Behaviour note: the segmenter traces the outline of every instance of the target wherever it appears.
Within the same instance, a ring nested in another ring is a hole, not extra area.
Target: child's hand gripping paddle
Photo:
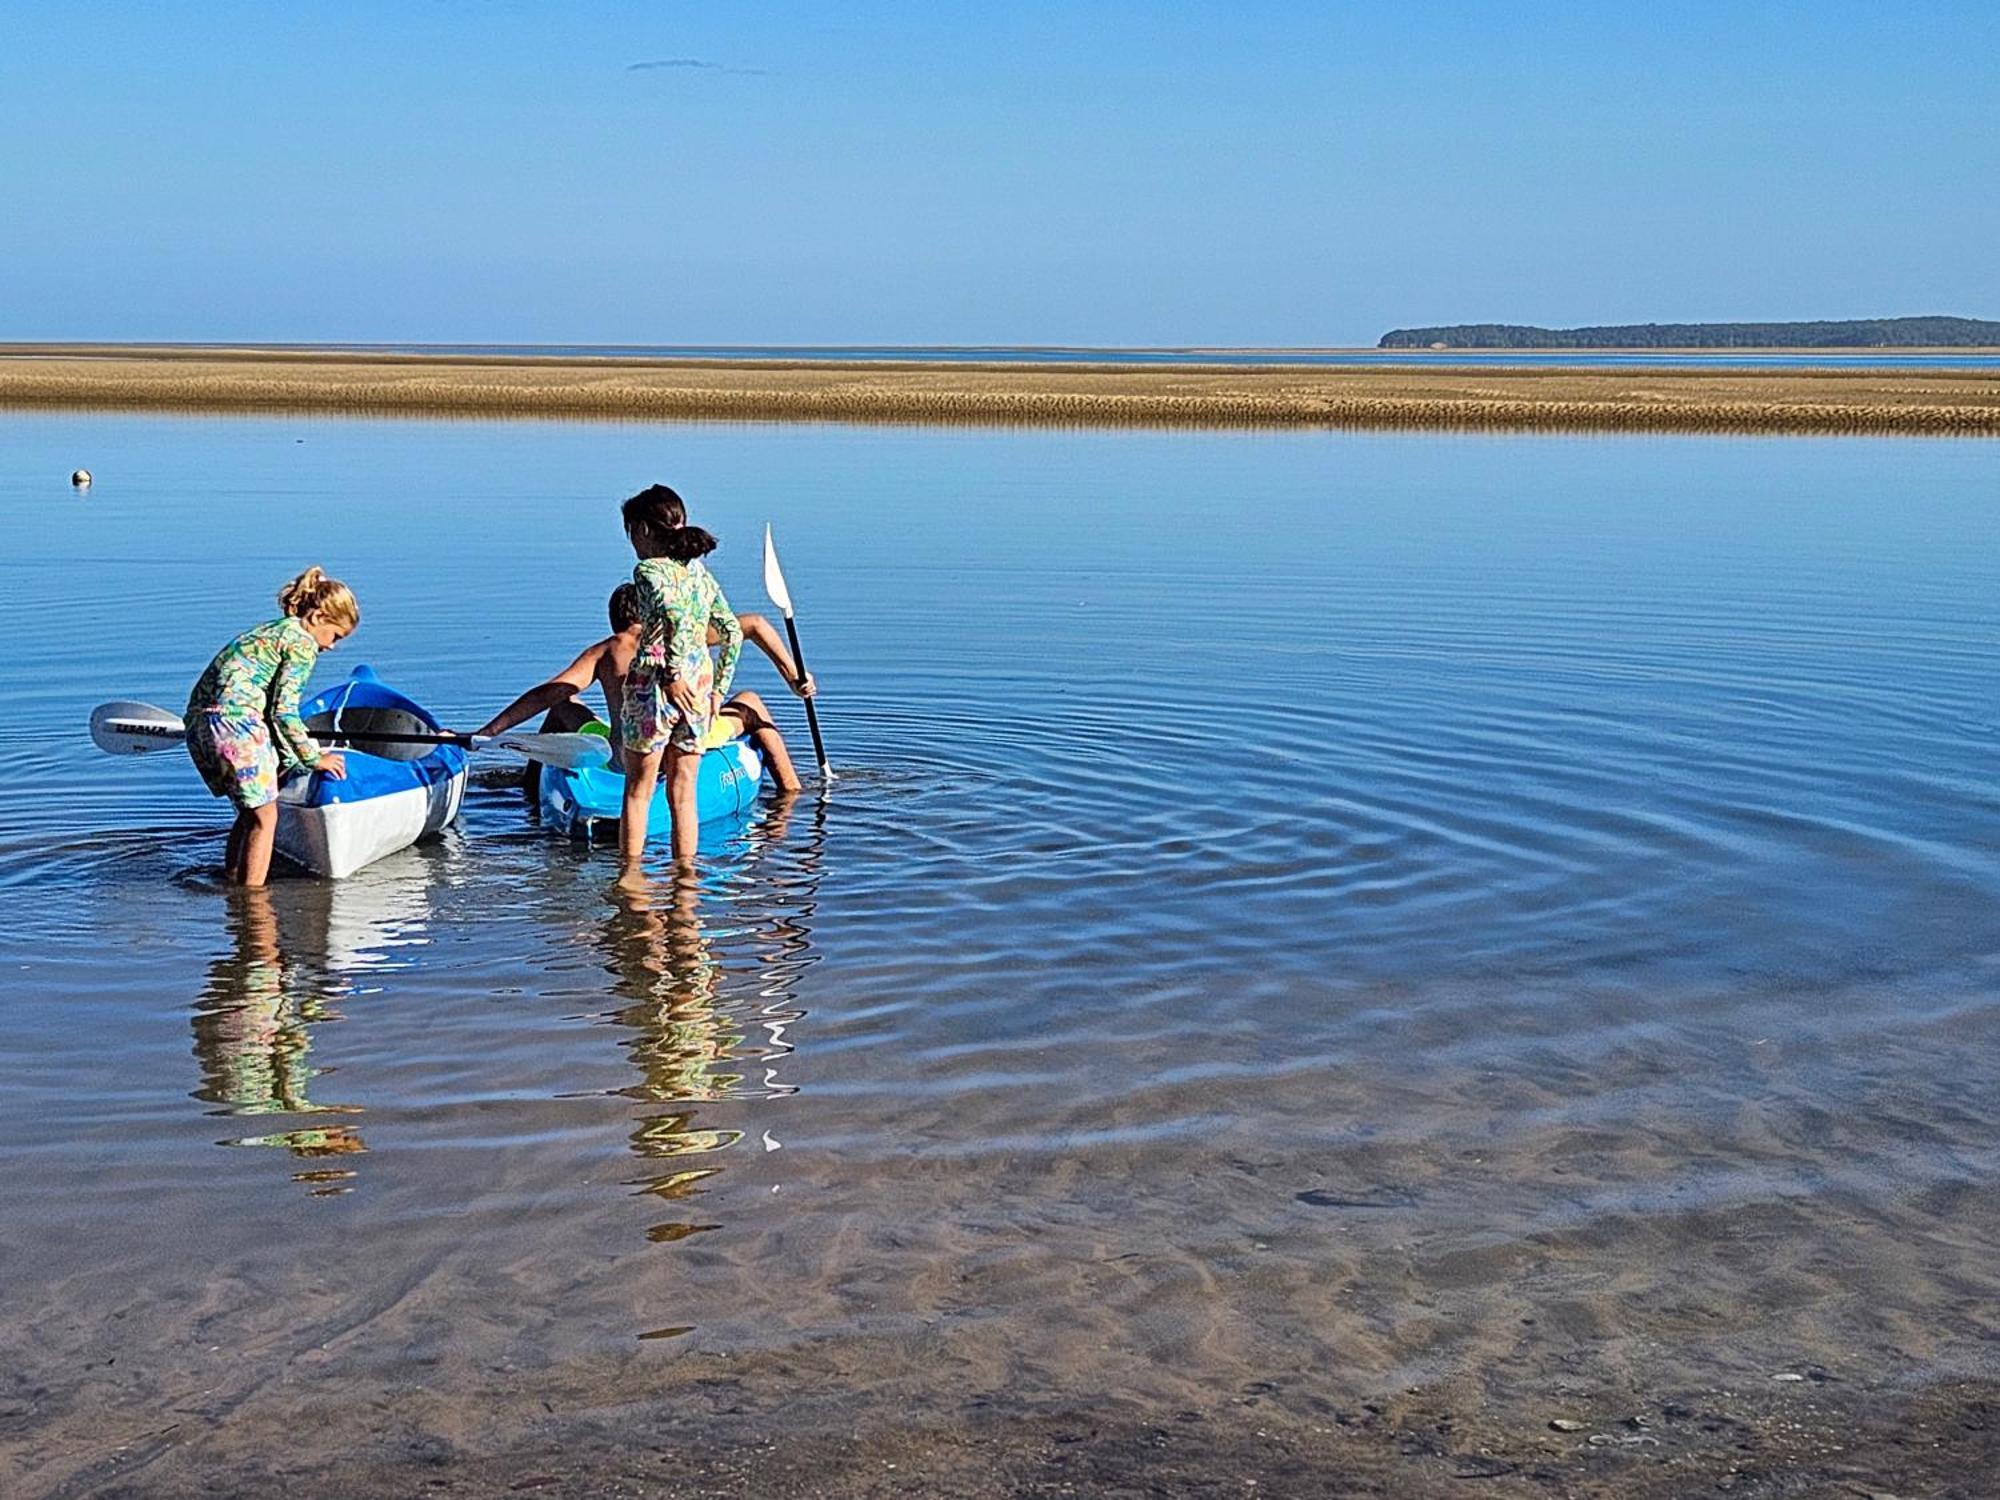
[[[773,604],[781,610],[785,623],[790,649],[802,679],[807,669],[794,619],[793,606],[775,549],[770,526],[767,522],[764,546],[764,587]],[[821,734],[813,698],[808,697],[803,699],[809,729],[823,780],[830,782],[833,778]]]
[[[571,733],[514,734],[486,737],[446,733],[429,734],[380,731],[315,731],[315,738],[332,743],[365,745],[380,744],[456,745],[469,751],[500,749],[564,769],[580,769],[608,763],[611,751],[606,740],[597,736]],[[151,704],[121,700],[102,704],[90,714],[90,735],[99,749],[112,754],[146,753],[182,743],[187,727],[177,715]]]

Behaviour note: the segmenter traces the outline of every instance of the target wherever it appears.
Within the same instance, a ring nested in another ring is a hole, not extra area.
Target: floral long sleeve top
[[[254,628],[235,638],[217,654],[190,694],[186,717],[191,720],[208,712],[238,723],[262,721],[267,725],[282,766],[312,768],[318,765],[323,753],[298,713],[302,695],[320,651],[308,629],[297,618],[285,617]]]
[[[706,641],[709,625],[714,625],[720,636],[719,663],[715,665],[712,692],[727,695],[741,654],[742,629],[715,579],[699,561],[685,564],[665,557],[639,561],[632,576],[640,596],[642,623],[636,662],[676,679],[684,679],[699,685],[709,666]]]

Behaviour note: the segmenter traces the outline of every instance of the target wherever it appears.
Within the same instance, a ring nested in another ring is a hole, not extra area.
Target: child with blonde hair
[[[238,635],[218,652],[191,692],[186,713],[188,751],[210,792],[233,802],[238,814],[228,840],[224,871],[229,882],[254,887],[265,885],[274,846],[279,778],[294,769],[316,770],[339,780],[346,772],[342,754],[319,747],[298,713],[303,689],[321,651],[330,649],[358,626],[361,611],[349,587],[312,566],[285,585],[277,596],[281,617]]]

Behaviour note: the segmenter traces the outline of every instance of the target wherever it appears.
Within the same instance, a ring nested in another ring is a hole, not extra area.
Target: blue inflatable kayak
[[[456,745],[387,744],[368,747],[343,746],[346,776],[337,780],[315,773],[297,774],[280,786],[276,850],[293,862],[321,876],[340,879],[448,825],[458,814],[466,778],[466,752]],[[443,732],[436,718],[411,699],[380,681],[364,664],[344,683],[314,696],[301,706],[301,717],[314,733],[349,731],[416,734]]]
[[[624,785],[622,772],[606,765],[567,770],[544,764],[539,771],[538,798],[543,826],[574,837],[594,838],[613,829],[621,817]],[[748,740],[739,738],[708,750],[701,760],[697,784],[697,808],[703,826],[739,817],[753,807],[762,785],[763,761]],[[671,825],[663,781],[654,791],[648,823],[648,840],[666,838]],[[608,728],[599,721],[586,725],[581,732],[609,736]]]

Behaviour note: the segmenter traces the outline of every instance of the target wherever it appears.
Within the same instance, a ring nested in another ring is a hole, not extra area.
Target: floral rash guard
[[[741,651],[742,631],[718,584],[699,561],[684,564],[671,559],[656,558],[639,561],[632,576],[639,593],[642,619],[639,647],[622,696],[619,730],[625,746],[646,753],[671,744],[684,751],[699,751],[710,727],[707,713],[692,723],[674,706],[667,690],[673,681],[687,680],[706,705],[714,694],[727,694]],[[712,623],[721,637],[720,664],[712,663],[705,639]]]
[[[219,652],[192,690],[187,707],[187,748],[210,791],[251,809],[276,799],[279,775],[292,769],[317,767],[323,753],[298,714],[302,691],[316,663],[319,646],[297,618],[285,617],[242,633]]]

